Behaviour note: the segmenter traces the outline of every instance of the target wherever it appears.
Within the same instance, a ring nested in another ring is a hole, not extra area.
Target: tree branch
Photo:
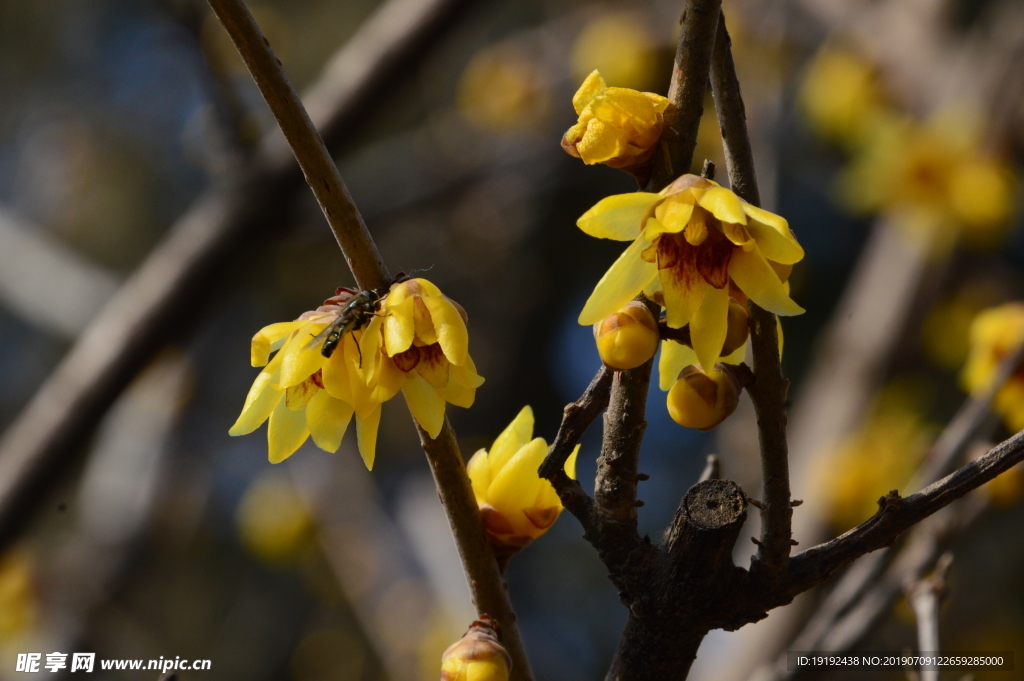
[[[761,530],[759,548],[751,569],[763,569],[778,576],[785,570],[786,560],[790,554],[792,513],[786,430],[787,420],[785,409],[789,384],[781,371],[775,315],[749,302],[754,381],[747,388],[755,408],[761,453],[762,485]],[[731,43],[725,24],[724,15],[720,15],[717,38],[711,66],[711,80],[724,146],[730,184],[735,193],[752,205],[760,205],[752,151],[746,125],[746,116],[731,51]]]
[[[279,124],[331,228],[360,287],[380,289],[390,285],[391,277],[332,159],[268,42],[259,29],[244,0],[207,0],[231,37]],[[487,539],[480,514],[454,433],[446,418],[444,428],[436,439],[432,439],[417,425],[422,445],[430,466],[458,548],[476,606],[481,615],[486,614],[500,624],[504,644],[513,661],[512,678],[527,681],[533,677],[519,634],[511,604],[492,549]]]

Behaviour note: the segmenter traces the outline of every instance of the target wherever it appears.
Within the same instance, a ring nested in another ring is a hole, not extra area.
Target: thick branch
[[[348,192],[338,170],[285,73],[243,0],[208,0],[227,30],[276,118],[339,243],[359,286],[366,288],[387,288],[391,280],[374,242]],[[431,439],[421,430],[421,441],[449,520],[470,586],[474,602],[480,612],[498,621],[503,633],[503,641],[513,661],[512,679],[532,680],[532,673],[520,639],[510,601],[493,552],[486,537],[467,473],[453,432],[446,418],[444,428],[437,439]]]
[[[880,509],[875,516],[837,538],[796,555],[790,561],[790,571],[786,579],[786,589],[792,597],[824,581],[831,574],[860,556],[892,544],[902,532],[1024,460],[1024,431],[1001,443],[987,453],[918,493],[902,499],[894,490],[879,500]]]
[[[785,568],[785,560],[790,555],[792,513],[786,430],[787,421],[785,407],[789,385],[781,371],[775,315],[762,309],[752,302],[749,306],[754,379],[748,390],[755,407],[761,452],[762,482],[762,520],[759,550],[752,568],[765,569],[778,576]],[[734,192],[752,205],[760,205],[752,152],[746,125],[746,116],[731,51],[731,43],[721,15],[711,68],[711,80],[724,146],[730,183]]]
[[[390,284],[391,278],[358,210],[353,201],[338,170],[282,66],[243,0],[208,0],[211,6],[236,46],[285,136],[340,246],[358,285],[362,288],[383,289]]]

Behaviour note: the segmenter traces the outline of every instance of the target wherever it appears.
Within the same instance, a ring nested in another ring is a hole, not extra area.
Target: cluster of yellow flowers
[[[338,347],[327,358],[318,337],[336,321],[356,292],[344,289],[315,311],[304,313],[296,321],[273,324],[260,330],[252,340],[251,359],[253,366],[264,366],[250,390],[239,418],[229,431],[232,436],[250,433],[268,420],[269,460],[274,463],[285,460],[310,437],[322,450],[337,452],[350,420],[355,416],[359,451],[368,468],[372,468],[382,404],[402,391],[417,423],[434,439],[443,427],[446,402],[467,408],[473,404],[476,389],[483,383],[468,352],[468,335],[464,311],[426,279],[409,279],[393,284],[376,312],[363,328],[341,334]]]
[[[989,390],[1001,364],[1024,343],[1024,303],[1008,303],[984,311],[977,315],[972,323],[970,331],[970,351],[962,375],[963,386],[973,395],[980,395]],[[998,391],[993,401],[993,407],[1003,418],[1008,428],[1015,432],[1024,430],[1024,363],[1022,363]]]
[[[971,247],[988,248],[998,244],[1008,224],[1012,209],[1015,180],[1008,164],[985,149],[979,119],[964,109],[943,109],[922,123],[910,118],[887,101],[874,68],[850,52],[827,46],[811,61],[802,87],[801,102],[811,124],[820,134],[837,142],[851,153],[851,162],[839,180],[840,199],[855,212],[883,212],[895,218],[897,224],[913,237],[933,239],[937,248],[947,250],[959,236]]]

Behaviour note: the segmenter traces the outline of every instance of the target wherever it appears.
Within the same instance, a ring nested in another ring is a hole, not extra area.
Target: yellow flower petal
[[[429,312],[434,326],[437,331],[437,341],[445,355],[452,364],[463,365],[468,354],[468,331],[466,325],[454,304],[445,296],[423,298]]]
[[[282,359],[281,373],[278,385],[283,388],[288,388],[296,385],[304,381],[323,366],[326,360],[321,351],[320,344],[310,345],[310,341],[322,331],[328,324],[324,322],[310,322],[299,329],[298,333],[289,340],[280,352]]]
[[[306,423],[314,442],[319,448],[332,453],[338,450],[353,413],[352,406],[331,396],[326,390],[319,390],[313,397],[306,408]]]
[[[534,415],[531,407],[528,405],[523,407],[513,420],[495,440],[488,455],[492,471],[498,472],[521,447],[531,440],[534,427]]]
[[[721,223],[722,231],[732,244],[742,248],[748,250],[755,245],[755,240],[751,235],[749,228],[749,223],[746,227],[742,225],[734,223]]]
[[[576,470],[576,463],[581,445],[577,444],[570,455],[565,462],[564,469],[569,478],[575,480],[577,475]]]
[[[747,224],[747,219],[742,201],[732,191],[718,186],[708,188],[698,199],[699,205],[710,212],[721,221],[743,225]]]
[[[625,154],[630,140],[627,132],[598,119],[589,120],[583,136],[575,145],[575,149],[585,164],[591,165],[612,160]]]
[[[595,117],[620,129],[633,130],[639,133],[658,124],[659,116],[652,101],[641,92],[627,88],[607,87],[603,96],[596,99],[592,102],[590,109]]]
[[[607,86],[604,80],[598,71],[594,70],[587,77],[574,95],[572,101],[574,109],[577,115],[582,114],[584,109],[593,99],[596,96],[605,90]]]
[[[381,333],[384,317],[379,315],[374,317],[364,329],[358,332],[358,340],[362,355],[363,363],[361,369],[365,382],[369,383],[369,377],[376,373],[381,349],[383,341]]]
[[[651,244],[641,237],[635,240],[620,256],[600,280],[592,293],[578,319],[579,324],[588,326],[598,322],[617,311],[637,295],[658,273],[656,264],[645,262],[640,255]]]
[[[652,103],[656,112],[663,113],[667,108],[670,102],[668,98],[655,93],[645,92],[643,93]]]
[[[691,336],[694,350],[698,357],[702,368],[706,371],[714,368],[715,363],[720,355],[727,335],[728,307],[730,298],[727,289],[717,289],[713,287],[708,287],[701,305],[690,322]]]
[[[270,416],[268,428],[268,457],[270,462],[276,464],[290,457],[306,440],[309,436],[309,431],[306,424],[306,416],[304,411],[295,411],[287,408],[283,400],[281,400]]]
[[[800,314],[805,311],[790,298],[778,276],[758,250],[748,251],[737,249],[732,254],[729,266],[729,275],[738,287],[759,306],[773,313],[785,316]]]
[[[659,277],[661,281],[666,312],[666,324],[672,328],[681,328],[689,323],[700,306],[704,298],[706,290],[711,288],[696,269],[685,269],[678,267],[659,270]]]
[[[350,366],[345,360],[344,342],[324,364],[321,371],[321,379],[327,392],[335,398],[353,404],[354,400],[351,387]]]
[[[668,196],[663,202],[658,205],[655,211],[655,216],[663,225],[662,231],[670,233],[677,233],[683,230],[690,223],[694,208],[694,202],[692,193],[684,190]],[[653,236],[645,234],[647,239],[653,242]]]
[[[304,323],[292,321],[272,324],[262,328],[251,340],[251,364],[255,367],[266,366],[271,351],[279,349],[288,338],[290,333]]]
[[[445,400],[450,403],[463,408],[470,408],[475,401],[475,395],[476,389],[464,386],[459,384],[454,381],[450,381],[443,391]]]
[[[462,366],[454,365],[450,366],[450,377],[452,381],[466,388],[476,389],[484,383],[485,379],[477,373],[476,367],[471,357],[467,353],[466,361]]]
[[[474,494],[478,502],[486,502],[487,494],[491,479],[491,470],[486,449],[479,449],[471,458],[466,466],[468,475],[470,479]]]
[[[488,501],[499,510],[523,509],[531,506],[537,496],[542,481],[537,472],[547,452],[547,445],[543,438],[536,438],[518,449],[508,461],[501,468],[495,468],[492,461],[493,479],[488,490]]]
[[[599,238],[626,241],[635,239],[639,236],[644,219],[653,213],[654,207],[665,198],[655,193],[636,192],[610,196],[600,201],[578,219],[577,226],[586,234]]]
[[[413,371],[408,373],[402,390],[411,413],[419,424],[428,434],[432,440],[439,435],[444,423],[445,407],[444,397],[424,380],[417,372]]]
[[[356,423],[358,450],[368,470],[372,470],[375,458],[375,450],[381,413],[380,405],[378,404],[374,410],[364,418],[357,416]]]
[[[285,402],[287,407],[292,410],[296,411],[305,409],[309,402],[320,389],[311,379],[285,389]]]
[[[229,435],[236,436],[247,434],[255,430],[267,420],[278,404],[284,397],[284,391],[275,387],[279,375],[280,355],[276,355],[274,359],[256,378],[245,400],[243,408],[238,418],[229,431]]]
[[[758,248],[767,260],[786,265],[791,265],[803,259],[805,251],[790,233],[787,226],[785,233],[752,217],[746,228],[757,244]]]
[[[695,352],[688,346],[672,341],[667,340],[662,342],[661,353],[659,360],[659,386],[661,390],[668,391],[677,381],[680,373],[685,367],[699,362]]]
[[[415,334],[414,311],[414,298],[406,298],[402,301],[387,305],[387,312],[388,316],[384,318],[383,327],[384,346],[387,354],[392,357],[408,349],[412,344]]]
[[[404,384],[406,377],[406,373],[397,368],[392,359],[382,357],[379,363],[379,372],[376,377],[375,384],[370,398],[375,402],[382,403],[389,400],[394,397]]]

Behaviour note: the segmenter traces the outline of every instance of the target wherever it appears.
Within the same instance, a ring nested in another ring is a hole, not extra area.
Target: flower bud
[[[727,333],[721,356],[725,357],[731,354],[745,344],[749,335],[748,314],[747,307],[731,297],[729,304],[727,322]]]
[[[716,368],[706,372],[696,365],[690,365],[683,369],[678,380],[668,393],[667,405],[670,416],[681,425],[703,431],[708,431],[714,428],[734,412],[738,404],[740,387],[734,378],[728,373],[720,370],[721,364],[716,364]]]
[[[512,664],[510,656],[498,641],[495,622],[486,615],[482,615],[480,620],[474,622],[464,636],[445,651],[442,657],[440,681],[508,681]]]
[[[594,333],[598,350],[602,360],[610,369],[623,370],[636,368],[653,357],[657,350],[660,338],[657,323],[654,317],[646,305],[637,301],[632,301],[617,312],[594,325]]]

